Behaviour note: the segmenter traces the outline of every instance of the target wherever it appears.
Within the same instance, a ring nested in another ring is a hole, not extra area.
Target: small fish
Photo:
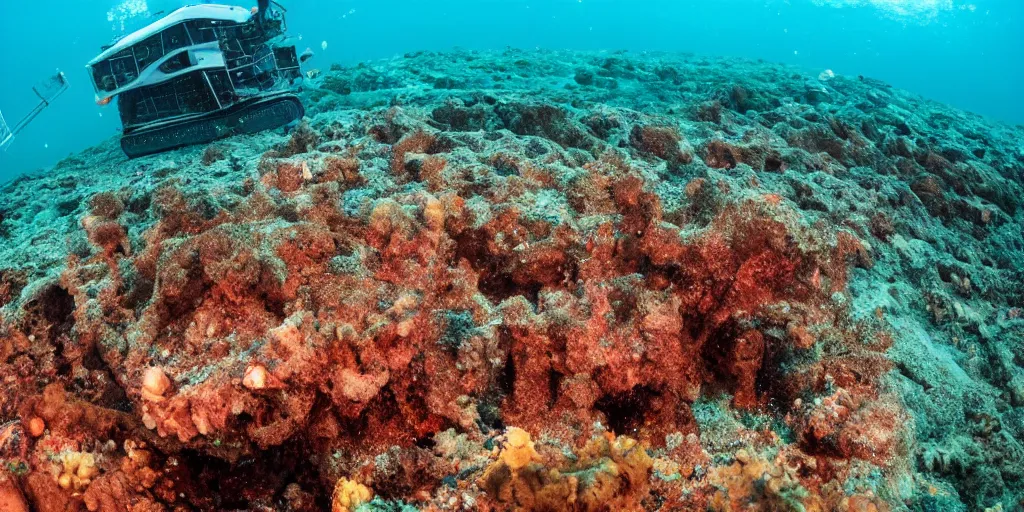
[[[328,42],[325,40],[321,43],[321,47],[324,51],[326,50],[328,46]]]

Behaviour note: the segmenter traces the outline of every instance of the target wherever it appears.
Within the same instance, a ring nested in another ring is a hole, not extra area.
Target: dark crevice
[[[606,395],[596,402],[595,408],[605,415],[608,428],[617,435],[626,435],[635,436],[644,423],[646,414],[649,410],[652,399],[658,396],[657,392],[646,386],[637,386],[628,392],[618,394]]]
[[[730,321],[719,327],[709,335],[702,348],[701,353],[704,368],[708,369],[712,378],[707,391],[716,392],[731,392],[735,387],[734,377],[727,371],[730,355],[734,348],[737,328],[735,322]]]
[[[479,283],[479,291],[487,297],[491,302],[496,304],[514,296],[523,296],[533,304],[537,303],[540,290],[544,287],[541,283],[517,283],[510,274],[499,270],[504,267],[500,257],[490,254],[487,249],[487,240],[488,236],[485,232],[478,230],[465,233],[456,238],[455,262],[463,259],[467,260],[475,271],[480,274]]]
[[[35,337],[37,343],[52,346],[53,354],[53,364],[58,376],[68,376],[71,372],[71,363],[65,355],[66,349],[71,339],[71,330],[74,324],[73,314],[75,306],[73,297],[63,288],[54,284],[46,287],[24,306],[24,323],[21,328],[26,335]]]
[[[480,403],[477,408],[480,416],[479,424],[483,432],[496,431],[501,431],[506,427],[502,418],[501,406],[505,399],[512,394],[516,376],[515,364],[511,352],[506,357],[504,364],[499,372],[493,385],[480,399]],[[507,347],[510,343],[510,333],[503,327],[498,331],[502,341],[501,345]]]
[[[431,434],[428,436],[418,438],[414,441],[414,445],[420,448],[431,450],[437,445]]]
[[[498,377],[498,386],[501,393],[506,396],[511,395],[516,377],[516,370],[512,354],[510,353],[507,358],[504,366]]]
[[[149,304],[155,289],[155,285],[154,281],[136,276],[134,281],[129,288],[123,291],[122,296],[122,306],[136,313],[136,317],[141,316],[142,310]]]
[[[503,273],[495,273],[493,274],[485,274],[481,279],[479,285],[479,290],[483,294],[493,303],[498,304],[509,298],[518,296],[522,296],[527,299],[530,303],[536,305],[539,299],[539,294],[544,285],[537,283],[529,283],[524,285],[515,282],[511,275]]]
[[[284,509],[287,502],[285,496],[288,486],[294,483],[306,491],[316,491],[318,509],[325,510],[331,508],[328,500],[329,490],[320,489],[321,484],[316,467],[301,455],[303,448],[298,445],[288,444],[233,463],[191,450],[184,450],[178,458],[180,471],[171,470],[176,480],[184,480],[182,488],[189,490],[180,499],[199,509],[212,510],[252,510],[274,504],[273,509]]]
[[[27,305],[26,310],[35,309],[38,315],[50,325],[52,340],[61,333],[69,332],[74,320],[72,315],[75,307],[74,298],[63,288],[55,284],[45,289],[38,298]]]
[[[764,337],[765,345],[764,354],[761,365],[755,377],[755,390],[759,396],[768,396],[768,406],[777,408],[782,417],[787,413],[792,402],[797,397],[791,397],[789,391],[782,386],[791,381],[784,371],[789,365],[787,361],[791,362],[793,358],[793,350],[791,344],[774,337],[766,335]]]
[[[555,404],[560,393],[561,383],[565,375],[555,370],[550,370],[548,373],[548,383],[550,402],[547,407],[552,408]]]

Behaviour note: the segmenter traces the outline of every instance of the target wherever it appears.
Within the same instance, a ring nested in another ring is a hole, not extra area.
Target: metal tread
[[[192,145],[203,144],[234,135],[255,133],[280,127],[304,117],[304,109],[298,97],[290,94],[286,94],[245,101],[220,112],[212,113],[204,117],[156,127],[136,129],[125,133],[121,139],[122,149],[129,158],[135,158]]]

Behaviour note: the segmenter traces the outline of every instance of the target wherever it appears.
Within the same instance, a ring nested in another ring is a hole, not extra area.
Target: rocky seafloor
[[[190,510],[375,511],[519,510],[1008,511],[1024,508],[1024,131],[924,100],[868,78],[820,75],[758,62],[674,55],[509,51],[501,53],[423,53],[321,73],[303,92],[308,118],[291,132],[264,133],[127,161],[114,140],[0,188],[0,511],[182,511]]]

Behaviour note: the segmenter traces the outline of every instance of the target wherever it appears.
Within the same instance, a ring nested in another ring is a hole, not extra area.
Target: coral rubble
[[[0,510],[577,510],[1011,510],[1024,506],[1024,361],[1023,129],[998,125],[859,77],[833,77],[824,83],[782,66],[733,60],[657,55],[509,52],[422,54],[322,73],[304,93],[310,117],[288,133],[264,133],[126,162],[111,143],[67,159],[47,173],[9,182],[0,195],[0,377]]]

